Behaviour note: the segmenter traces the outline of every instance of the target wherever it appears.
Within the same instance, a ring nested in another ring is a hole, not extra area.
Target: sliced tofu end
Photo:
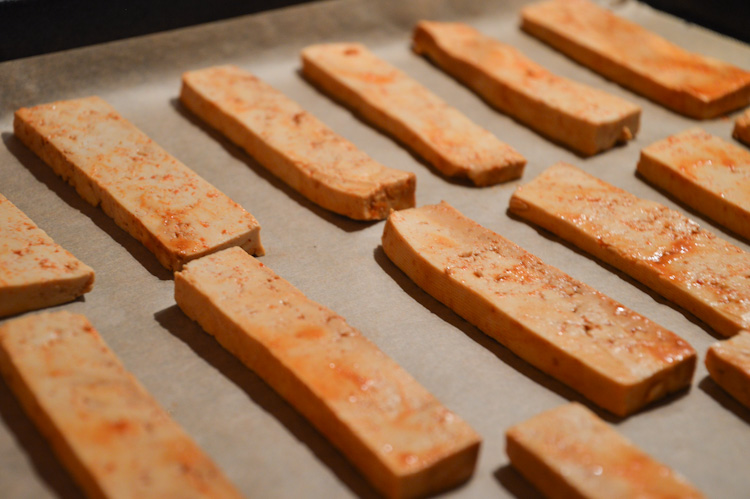
[[[24,312],[66,303],[74,300],[93,289],[95,274],[93,270],[87,267],[87,271],[70,278],[31,284],[24,286],[19,286],[0,288],[0,318]]]
[[[713,345],[706,351],[705,364],[710,376],[720,387],[745,406],[750,408],[750,362],[742,363],[737,357],[750,355],[750,332],[742,331],[735,336],[727,340],[721,341]]]

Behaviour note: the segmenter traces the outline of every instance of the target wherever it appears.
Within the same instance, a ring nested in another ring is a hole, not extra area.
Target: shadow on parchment
[[[200,357],[220,372],[242,390],[257,404],[268,413],[273,415],[296,439],[308,447],[322,463],[330,469],[353,493],[362,498],[375,499],[380,497],[351,463],[334,447],[299,413],[258,376],[227,351],[210,335],[184,314],[176,304],[156,313],[155,318],[160,325],[184,343]]]
[[[105,232],[117,243],[123,247],[145,268],[153,275],[162,280],[171,280],[173,276],[171,272],[162,266],[153,254],[143,245],[115,223],[101,208],[93,206],[87,202],[76,192],[75,188],[68,184],[28,148],[12,133],[2,132],[2,138],[7,148],[18,160],[37,180],[45,185],[71,207],[89,217],[98,228]]]

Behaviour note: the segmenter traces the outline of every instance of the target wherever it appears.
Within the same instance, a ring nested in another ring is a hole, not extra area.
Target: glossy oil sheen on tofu
[[[626,19],[620,17],[588,0],[548,0],[524,7],[521,12],[523,29],[574,59],[622,85],[632,89],[682,114],[701,119],[711,118],[750,104],[750,72],[721,61],[689,52],[661,37]]]
[[[616,499],[639,498],[700,498],[705,497],[678,473],[654,459],[631,443],[584,406],[573,402],[545,412],[507,430],[507,453],[513,466],[549,498],[603,498]]]
[[[513,47],[486,36],[467,24],[422,21],[414,28],[413,47],[415,52],[424,54],[447,72],[477,92],[491,104],[539,132],[583,154],[591,155],[633,138],[638,131],[641,111],[638,106],[618,97],[554,74],[529,59]]]
[[[94,271],[55,242],[27,216],[0,193],[0,317],[70,301],[92,289],[94,281]]]
[[[220,66],[184,73],[181,100],[187,107],[242,148],[272,173],[312,201],[330,210],[358,220],[384,219],[392,209],[414,207],[415,174],[385,167],[329,128],[289,98],[253,75],[234,66]]]
[[[750,151],[697,128],[693,128],[668,137],[648,146],[642,150],[637,170],[648,180],[696,210],[746,238],[750,239]]]
[[[619,415],[626,415],[652,401],[689,384],[695,365],[695,352],[687,342],[592,288],[542,261],[506,239],[466,218],[447,203],[393,213],[388,219],[383,238],[383,247],[387,255],[421,287],[524,359],[572,387],[597,404]]]
[[[415,151],[445,175],[468,178],[477,185],[488,185],[520,177],[526,161],[518,152],[475,123],[403,72],[376,56],[360,44],[341,43],[309,46],[302,51],[303,73],[335,99],[344,103]]]
[[[541,226],[618,268],[693,313],[722,335],[730,336],[750,326],[750,254],[705,230],[683,215],[658,203],[640,198],[594,177],[571,165],[562,162],[553,165],[532,181],[518,188],[511,199],[510,210],[517,215]]]
[[[229,246],[238,245],[253,253],[262,253],[259,234],[260,226],[252,215],[159,146],[98,96],[19,109],[15,114],[14,134],[76,189],[87,202],[100,206],[120,226],[150,249],[166,268],[178,270],[186,261]]]
[[[255,259],[235,247],[189,263],[175,278],[175,295],[178,305],[235,356],[252,369],[298,410],[356,465],[374,487],[389,497],[412,497],[438,491],[466,480],[474,469],[480,438],[464,421],[447,409],[403,369],[336,313],[308,299],[298,290]]]
[[[47,438],[63,463],[90,497],[128,498],[237,498],[241,496],[216,466],[124,367],[84,316],[63,311],[26,316],[7,322],[0,327],[0,370],[28,414]]]

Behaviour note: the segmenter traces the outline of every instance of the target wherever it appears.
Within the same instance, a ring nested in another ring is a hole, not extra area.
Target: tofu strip
[[[733,137],[749,146],[750,146],[750,109],[747,109],[744,113],[737,118],[735,122],[735,126],[733,130]]]
[[[750,237],[750,151],[723,140],[700,129],[687,130],[657,142],[643,149],[636,170],[649,181],[694,209],[749,240]]]
[[[706,119],[715,117],[750,104],[750,72],[721,61],[689,52],[636,24],[618,16],[588,0],[548,0],[524,7],[521,11],[523,29],[571,58],[621,85],[647,97],[668,108],[692,118]]]
[[[750,326],[750,255],[741,249],[701,228],[693,221],[659,203],[642,199],[596,178],[571,165],[560,162],[549,168],[535,179],[517,189],[511,199],[509,211],[546,229],[634,278],[698,317],[720,334],[729,337]]]
[[[354,110],[370,123],[383,130],[420,156],[446,176],[467,178],[480,187],[521,177],[526,160],[519,153],[486,130],[473,123],[464,115],[404,73],[376,56],[360,44],[339,43],[308,46],[302,52],[302,71],[307,78],[332,97]]]
[[[750,408],[750,332],[743,331],[729,339],[719,342],[711,346],[708,350],[705,357],[705,365],[712,379],[732,396],[746,407]]]
[[[353,144],[337,134],[280,92],[251,74],[233,66],[222,66],[184,73],[180,99],[185,106],[244,150],[272,173],[313,202],[327,209],[357,220],[376,220],[386,218],[390,211],[415,206],[415,174],[387,168],[376,162]]]
[[[15,115],[14,134],[65,180],[90,204],[101,207],[117,224],[146,246],[168,270],[178,270],[186,261],[235,245],[255,254],[264,253],[260,241],[260,226],[252,215],[156,144],[98,96],[19,109]]]
[[[481,439],[464,421],[443,406],[408,374],[340,316],[307,298],[298,290],[255,259],[235,247],[191,262],[175,276],[175,297],[179,307],[248,367],[254,371],[303,415],[353,463],[378,491],[388,497],[417,497],[440,491],[465,481],[473,472]]]
[[[0,371],[29,416],[48,440],[54,451],[90,498],[237,498],[242,497],[216,466],[158,404],[124,367],[84,316],[63,311],[28,316],[7,322],[0,326]]]
[[[635,498],[700,498],[705,497],[678,473],[658,462],[623,437],[588,409],[578,403],[571,403],[542,413],[507,430],[506,435],[506,450],[512,465],[518,471],[548,498],[586,498],[590,499]]]
[[[93,270],[55,242],[28,217],[0,193],[0,317],[68,302],[90,291],[93,287],[95,275]]]
[[[383,236],[383,248],[388,257],[424,290],[528,362],[576,390],[596,404],[620,416],[625,416],[666,395],[689,385],[695,368],[695,352],[687,342],[592,288],[542,261],[508,240],[465,217],[446,203],[392,213],[387,220]]]
[[[415,52],[425,55],[445,71],[476,92],[490,104],[545,136],[583,155],[592,155],[633,138],[639,129],[641,109],[632,103],[604,92],[553,74],[529,59],[513,47],[486,36],[466,24],[421,21],[416,27],[413,36],[413,48]]]

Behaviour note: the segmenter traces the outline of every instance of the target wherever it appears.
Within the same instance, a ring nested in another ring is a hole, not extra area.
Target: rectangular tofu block
[[[641,109],[630,102],[602,91],[553,74],[529,59],[513,47],[486,36],[466,24],[420,21],[413,32],[413,50],[425,55],[441,68],[476,92],[492,105],[545,136],[583,155],[592,155],[633,138],[639,129]]]
[[[235,247],[189,263],[175,277],[175,297],[180,308],[299,411],[353,463],[378,491],[388,497],[415,497],[437,492],[468,480],[475,466],[481,439],[464,421],[447,409],[404,370],[334,312],[308,299],[297,289],[255,259]]]
[[[506,433],[506,451],[513,467],[548,498],[623,498],[703,498],[703,494],[693,487],[683,476],[657,461],[634,445],[585,407],[575,402],[542,413],[526,421],[509,428]]]
[[[750,254],[698,226],[695,222],[659,203],[639,198],[621,189],[596,178],[571,165],[561,162],[552,166],[532,181],[518,188],[511,198],[509,210],[513,213],[548,230],[556,235],[622,271],[693,314],[724,336],[731,336],[750,325]]]
[[[329,210],[357,220],[376,220],[386,218],[390,211],[414,207],[416,178],[413,173],[387,168],[374,160],[280,92],[251,74],[233,66],[220,66],[185,73],[182,78],[181,103],[244,150],[272,173],[313,202]]]
[[[653,184],[666,191],[687,205],[747,239],[750,239],[750,151],[714,136],[695,127],[657,142],[643,149],[636,170]]]
[[[153,252],[161,264],[171,270],[178,270],[187,261],[224,248],[237,245],[254,254],[262,254],[259,224],[252,215],[156,144],[103,100],[96,96],[18,109],[15,114],[14,133],[28,147],[49,165],[59,175],[74,187],[85,200],[95,206],[99,205],[116,223]]]
[[[705,364],[712,379],[720,386],[745,406],[750,408],[750,332],[744,330],[730,339],[719,342],[711,346],[706,353]]]
[[[390,259],[424,290],[528,362],[578,391],[596,404],[620,416],[628,415],[652,401],[689,385],[695,368],[696,356],[691,346],[681,338],[592,288],[544,262],[508,240],[465,217],[446,203],[392,213],[387,220],[383,236],[383,249]]]
[[[733,131],[733,137],[749,146],[750,146],[750,109],[748,109],[736,119],[735,124]]]
[[[55,242],[29,218],[0,193],[0,317],[59,304],[71,301],[92,289],[95,277],[93,270]]]
[[[467,178],[480,187],[521,177],[526,161],[517,151],[471,121],[467,117],[401,71],[376,56],[360,44],[339,43],[308,46],[302,52],[302,70],[305,77],[334,98],[354,110],[366,120],[387,133],[412,150],[446,176]]]
[[[645,96],[677,112],[693,118],[706,120],[750,104],[750,72],[721,61],[689,52],[632,22],[620,17],[588,0],[548,0],[524,7],[521,11],[523,29],[573,59],[621,85]]]
[[[0,371],[26,412],[49,442],[56,454],[89,497],[124,498],[188,498],[241,497],[214,463],[170,417],[124,367],[84,316],[63,311],[32,315],[6,322],[0,328]]]

